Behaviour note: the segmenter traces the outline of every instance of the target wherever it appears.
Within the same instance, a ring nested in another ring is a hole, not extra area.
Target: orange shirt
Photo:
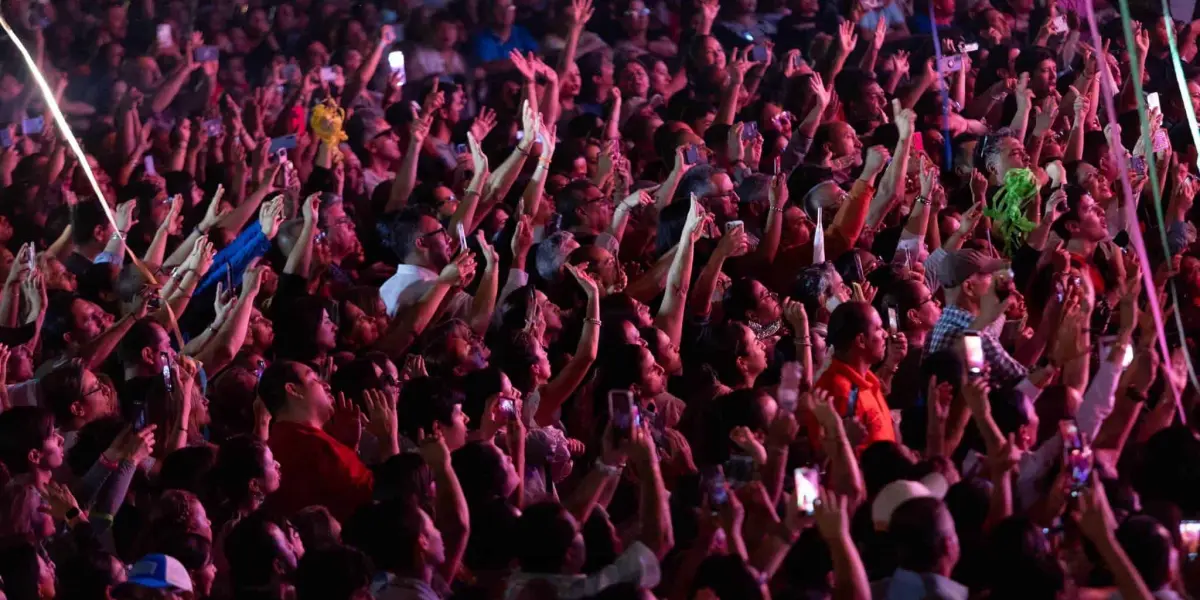
[[[840,415],[847,416],[852,390],[857,390],[854,413],[866,431],[866,435],[855,452],[859,453],[873,442],[897,440],[889,406],[886,402],[879,380],[869,371],[864,375],[860,374],[849,365],[835,358],[813,387],[827,391],[833,398],[835,408]]]

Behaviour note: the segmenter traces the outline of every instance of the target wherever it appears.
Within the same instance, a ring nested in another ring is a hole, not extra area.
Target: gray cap
[[[1005,268],[1005,263],[977,250],[959,250],[948,253],[947,257],[939,264],[937,272],[938,279],[945,288],[956,288],[970,277],[978,273],[985,273],[990,274]]]

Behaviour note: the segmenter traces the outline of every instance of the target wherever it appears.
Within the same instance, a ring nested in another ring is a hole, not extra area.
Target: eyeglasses
[[[103,384],[97,384],[94,388],[82,394],[82,398],[86,398],[96,393],[100,393],[104,391],[104,387]]]
[[[383,385],[391,387],[398,387],[399,383],[396,377],[392,376],[389,372],[389,374],[383,374],[380,376],[380,380]]]
[[[421,235],[420,237],[423,238],[440,235],[444,235],[449,236],[448,232],[443,226],[438,229]]]

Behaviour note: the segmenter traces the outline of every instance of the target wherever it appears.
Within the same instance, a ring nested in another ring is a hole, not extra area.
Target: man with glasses
[[[421,301],[438,282],[439,275],[451,261],[455,253],[451,235],[438,220],[425,211],[414,208],[398,213],[388,225],[381,225],[383,241],[401,260],[394,274],[379,289],[389,316],[393,316]],[[486,321],[492,309],[492,303],[476,301],[462,290],[453,290],[444,297],[440,314],[446,318],[461,318],[475,324],[479,317]],[[467,257],[458,267],[462,281],[471,281],[475,268],[474,257]]]
[[[367,198],[372,195],[379,184],[395,178],[397,168],[402,157],[398,137],[381,113],[375,110],[358,109],[347,124],[347,130],[352,148],[361,161],[363,177]]]

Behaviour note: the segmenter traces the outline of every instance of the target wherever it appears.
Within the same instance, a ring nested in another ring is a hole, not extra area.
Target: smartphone
[[[781,366],[780,381],[777,393],[779,408],[789,413],[793,413],[797,410],[798,404],[799,388],[801,384],[802,372],[802,364],[796,361],[788,361]]]
[[[458,223],[456,228],[459,244],[459,248],[460,252],[465,250],[468,246],[467,238],[466,234],[465,229],[462,223]]]
[[[725,478],[719,467],[706,467],[701,475],[702,481],[702,488],[709,501],[709,504],[714,513],[728,502],[728,492]]]
[[[795,502],[800,512],[806,515],[812,515],[815,509],[815,504],[818,497],[820,474],[815,468],[800,467],[793,470]]]
[[[161,373],[165,387],[167,392],[173,392],[173,384],[171,368],[171,359],[167,352],[163,352],[160,352],[160,359],[162,363]]]
[[[296,135],[287,135],[271,139],[269,149],[269,153],[277,155],[281,150],[284,151],[295,149],[298,144]]]
[[[223,124],[221,119],[211,119],[204,122],[203,125],[207,134],[211,137],[219,136],[223,130]]]
[[[742,139],[745,140],[754,140],[758,135],[758,124],[755,122],[747,122],[743,124]]]
[[[960,71],[962,68],[962,57],[959,55],[954,55],[950,56],[945,56],[939,59],[938,66],[939,73],[946,74]]]
[[[1200,550],[1200,521],[1194,520],[1182,520],[1179,525],[1179,532],[1181,541],[1181,545],[1189,560],[1195,560]]]
[[[1158,129],[1152,136],[1152,148],[1154,152],[1162,152],[1170,148],[1170,144],[1169,137],[1166,131],[1162,129]]]
[[[455,147],[455,154],[458,155],[466,154],[469,152],[469,148],[467,144],[457,144]]]
[[[611,428],[617,441],[630,439],[632,430],[640,425],[640,420],[637,407],[632,393],[628,390],[610,390],[608,394],[608,399]]]
[[[969,375],[973,377],[981,376],[984,369],[984,354],[980,337],[978,332],[969,331],[963,333],[964,357]]]
[[[11,131],[6,127],[1,129],[0,130],[0,148],[10,148],[14,144],[14,140]]]
[[[27,253],[27,260],[26,265],[28,270],[32,273],[36,271],[35,257],[36,253],[36,248],[33,242],[30,242],[29,250]]]
[[[726,233],[740,226],[744,226],[744,221],[740,220],[732,220],[725,223],[725,231]]]
[[[685,161],[689,164],[707,164],[707,155],[702,151],[700,146],[693,144],[688,147],[685,151]]]
[[[1145,157],[1139,156],[1132,156],[1130,163],[1130,169],[1136,174],[1143,177],[1146,173],[1147,166]]]
[[[978,43],[965,43],[960,45],[959,49],[960,53],[968,53],[978,51],[980,47]]]
[[[148,155],[143,158],[144,171],[146,175],[152,177],[157,176],[157,173],[155,165],[155,161],[153,156]]]
[[[1159,93],[1155,92],[1148,94],[1147,99],[1146,98],[1148,109],[1161,109],[1160,98]]]
[[[761,44],[753,46],[750,55],[751,61],[760,63],[766,61],[768,56],[768,50],[766,46]]]
[[[389,66],[392,71],[403,71],[405,68],[405,59],[403,51],[391,51],[387,57]]]
[[[322,67],[320,70],[320,78],[322,82],[327,83],[335,81],[337,77],[336,70],[332,67]]]
[[[193,57],[196,62],[218,62],[220,54],[219,48],[216,46],[203,46],[196,48],[193,52]]]
[[[506,397],[501,397],[499,404],[500,411],[505,415],[506,419],[510,420],[516,417],[515,408],[515,402],[512,398]]]
[[[165,23],[163,24],[159,24],[156,28],[156,37],[160,47],[167,48],[174,46],[174,40],[172,30],[172,25]]]
[[[300,70],[298,65],[289,63],[282,66],[281,69],[281,77],[286,81],[292,81],[300,77]]]
[[[40,116],[32,118],[23,119],[21,124],[22,134],[26,136],[35,135],[42,133],[45,127],[45,118]]]
[[[889,306],[887,309],[889,328],[892,333],[899,332],[898,317],[897,311],[895,307]]]
[[[1068,29],[1067,21],[1064,16],[1061,15],[1054,18],[1051,24],[1051,29],[1054,34],[1058,34],[1065,33]]]
[[[751,456],[736,454],[731,456],[723,465],[723,470],[726,479],[732,487],[737,488],[749,483],[754,480],[754,462]]]
[[[777,155],[774,160],[774,175],[778,175],[782,174],[781,158]]]

